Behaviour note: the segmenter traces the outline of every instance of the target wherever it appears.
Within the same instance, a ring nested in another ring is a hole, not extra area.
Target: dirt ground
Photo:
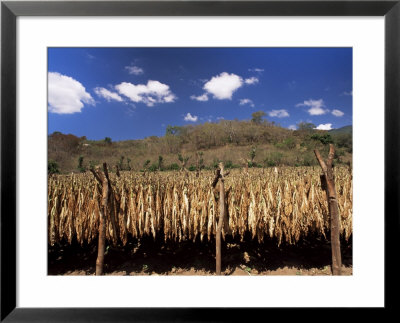
[[[269,239],[260,244],[248,238],[241,243],[240,239],[227,238],[222,244],[222,275],[332,275],[330,243],[323,237],[313,237],[305,239],[295,245],[285,245],[277,246],[277,241]],[[166,244],[161,237],[155,241],[151,238],[145,238],[138,240],[129,240],[126,246],[115,246],[107,245],[104,266],[104,275],[215,275],[215,242],[188,241],[179,243],[170,242]],[[66,244],[49,247],[48,254],[48,275],[94,275],[97,252],[96,241],[88,245],[81,246],[75,242],[70,245]],[[342,259],[342,275],[352,275],[352,244],[351,239],[347,241],[341,241]]]

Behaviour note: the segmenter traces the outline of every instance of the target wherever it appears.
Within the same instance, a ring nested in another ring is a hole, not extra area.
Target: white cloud
[[[255,84],[259,82],[259,79],[256,77],[253,77],[245,79],[245,81],[244,82],[249,85],[251,85]]]
[[[296,125],[289,125],[288,129],[292,130],[296,130],[297,129]]]
[[[322,115],[328,112],[328,110],[325,110],[319,107],[313,107],[308,110],[308,111],[310,115]]]
[[[334,116],[339,117],[340,117],[344,115],[344,112],[343,112],[339,110],[335,109],[331,112]]]
[[[141,68],[137,66],[125,66],[125,69],[129,71],[128,72],[129,74],[140,75],[144,73],[144,70]]]
[[[208,97],[206,93],[202,94],[204,95],[197,96],[193,95],[190,98],[193,100],[201,101],[205,102],[203,101],[208,101]]]
[[[193,116],[189,113],[188,112],[184,118],[185,121],[196,122],[198,120],[198,116]]]
[[[176,99],[175,95],[171,93],[171,94],[168,95],[164,97],[164,102],[166,103],[170,103],[174,102],[175,98]]]
[[[289,117],[289,113],[285,109],[282,109],[278,110],[273,110],[268,112],[268,115],[271,117],[279,117],[277,118]]]
[[[84,86],[79,82],[71,77],[55,72],[48,72],[48,108],[50,112],[58,114],[71,114],[81,112],[81,111],[85,104],[95,105],[95,102],[91,95],[87,92]]]
[[[302,103],[297,104],[296,107],[298,107],[305,106],[310,108],[307,112],[311,115],[321,115],[325,114],[330,111],[326,109],[322,109],[326,106],[325,105],[322,99],[316,100],[309,99],[311,100],[306,100]]]
[[[347,96],[352,96],[353,95],[353,91],[347,91],[349,92],[345,91],[342,93],[342,95]]]
[[[255,106],[252,100],[247,98],[243,99],[240,99],[239,101],[239,105],[244,105],[248,104],[252,107],[254,107]]]
[[[321,124],[314,129],[321,130],[331,130],[332,128],[332,124],[330,123],[326,123],[328,124]]]
[[[142,84],[137,85],[127,82],[123,82],[115,86],[116,90],[121,94],[127,97],[132,101],[137,103],[141,102],[145,104],[150,107],[158,103],[170,103],[175,101],[176,97],[170,90],[168,85],[162,83],[158,81],[149,80],[146,85]]]
[[[94,90],[94,91],[98,96],[103,98],[107,100],[109,103],[112,99],[113,100],[121,102],[123,101],[122,97],[117,94],[118,93],[113,92],[101,87],[96,87]]]
[[[252,69],[248,69],[248,71],[253,72],[261,73],[264,72],[264,69],[258,68],[254,68]]]
[[[239,76],[235,74],[229,74],[224,72],[219,75],[212,77],[209,81],[205,83],[203,89],[214,96],[214,98],[221,100],[226,99],[231,100],[233,93],[243,85],[243,79]]]

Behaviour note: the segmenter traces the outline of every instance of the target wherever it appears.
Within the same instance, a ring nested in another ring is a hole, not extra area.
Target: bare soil
[[[231,275],[332,275],[331,268],[331,254],[330,243],[323,237],[310,237],[303,239],[295,245],[282,244],[278,248],[276,239],[269,239],[259,244],[248,237],[242,241],[228,237],[222,244],[222,275]],[[215,241],[205,241],[165,242],[161,237],[155,241],[148,236],[139,240],[133,238],[124,246],[117,246],[107,245],[104,266],[104,275],[215,275]],[[70,245],[66,243],[48,248],[48,275],[94,275],[97,252],[97,241],[82,246],[75,241]],[[348,241],[341,241],[342,263],[342,275],[352,275],[352,239]]]

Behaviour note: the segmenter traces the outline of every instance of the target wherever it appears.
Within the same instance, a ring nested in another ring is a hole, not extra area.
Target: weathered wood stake
[[[219,216],[217,228],[216,233],[216,273],[217,275],[221,275],[221,234],[224,220],[225,216],[225,200],[224,177],[224,168],[223,163],[219,163],[220,172],[219,181],[219,204],[220,216]]]
[[[109,185],[107,165],[105,162],[103,165],[104,174],[100,171],[91,169],[91,171],[97,180],[101,184],[102,190],[102,206],[100,210],[99,228],[98,241],[98,253],[96,261],[96,276],[103,275],[104,259],[105,249],[106,227],[106,219],[108,203],[109,191]]]
[[[336,190],[334,177],[333,170],[333,164],[332,166],[335,151],[334,147],[331,143],[327,162],[325,163],[320,154],[318,150],[314,150],[317,159],[322,169],[323,173],[321,176],[321,184],[322,188],[326,191],[329,209],[330,217],[331,244],[332,254],[332,271],[333,275],[341,275],[341,268],[342,264],[341,255],[340,245],[339,214]]]
[[[224,218],[226,218],[225,195],[224,180],[224,176],[229,174],[229,172],[225,173],[223,163],[219,163],[219,167],[216,171],[214,180],[212,186],[214,189],[219,181],[219,205],[220,215],[218,220],[215,239],[216,239],[216,274],[221,276],[221,236],[222,230],[224,223]]]

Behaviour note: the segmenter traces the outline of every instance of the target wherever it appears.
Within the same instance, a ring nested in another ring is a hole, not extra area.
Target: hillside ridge
[[[219,122],[185,126],[167,126],[165,135],[160,137],[152,136],[141,139],[112,142],[112,138],[106,137],[102,140],[89,140],[85,137],[78,137],[72,134],[53,133],[48,136],[48,150],[49,172],[83,172],[104,162],[114,167],[118,165],[121,170],[149,171],[164,170],[178,170],[183,167],[189,170],[200,168],[213,169],[220,161],[224,162],[227,168],[250,167],[293,166],[306,166],[317,165],[314,153],[314,148],[319,150],[326,155],[330,142],[336,146],[336,163],[350,163],[352,156],[352,136],[350,131],[352,125],[329,131],[316,130],[314,125],[310,123],[300,123],[297,130],[290,130],[264,120],[260,122],[231,120],[220,120]]]

